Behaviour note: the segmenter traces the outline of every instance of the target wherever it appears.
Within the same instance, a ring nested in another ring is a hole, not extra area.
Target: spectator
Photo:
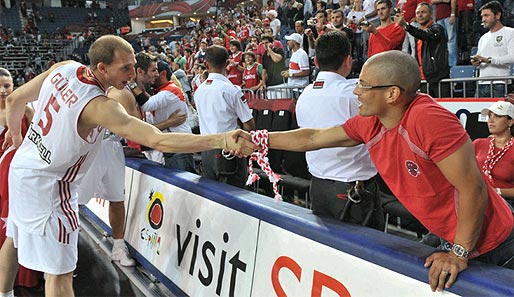
[[[376,3],[376,8],[380,21],[380,25],[377,29],[371,22],[368,26],[362,24],[362,30],[370,33],[368,49],[368,58],[378,53],[390,50],[401,50],[404,39],[406,34],[404,29],[399,25],[391,20],[391,16],[392,8],[392,4],[390,0],[378,0]]]
[[[446,36],[444,32],[444,28],[440,25],[433,22],[431,5],[423,1],[416,9],[416,19],[421,28],[417,28],[407,23],[401,15],[397,13],[395,21],[413,36],[417,39],[416,58],[419,64],[422,78],[428,82],[428,92],[431,96],[438,97],[450,97],[450,84],[437,84],[441,79],[449,77],[448,56],[448,51],[446,43]],[[426,86],[423,87],[422,91],[426,91]]]
[[[480,38],[478,45],[478,51],[476,55],[472,57],[471,63],[480,69],[480,77],[509,76],[511,64],[514,64],[514,28],[506,27],[502,24],[503,9],[501,4],[497,1],[491,1],[482,6],[479,10],[481,14],[483,23],[485,28],[490,30]],[[478,97],[504,97],[508,92],[505,81],[492,81],[492,92],[491,89],[491,81],[479,81]]]
[[[477,139],[473,142],[478,163],[484,174],[487,177],[498,194],[502,195],[512,206],[514,203],[514,147],[514,117],[514,104],[506,101],[499,101],[494,103],[491,107],[482,110],[482,114],[488,116],[488,125],[490,137]]]
[[[419,4],[425,2],[431,5],[431,0],[399,0],[395,8],[400,9],[402,16],[406,22],[410,23],[410,25],[415,27],[419,27],[419,25],[416,21],[416,9]],[[411,56],[415,57],[416,51],[416,41],[414,37],[407,32],[402,48],[402,51],[406,52],[411,54]]]
[[[354,32],[354,41],[353,48],[355,52],[354,57],[358,62],[362,62],[363,60],[362,29],[360,25],[364,20],[365,14],[362,8],[362,0],[354,0],[354,4],[352,10],[348,13],[347,18],[347,26],[351,28]]]
[[[242,59],[243,54],[241,50],[241,43],[235,39],[230,42],[230,54],[227,67],[226,65],[227,73],[227,77],[233,84],[237,86],[241,86],[243,82],[243,77],[242,79],[244,69],[243,64],[243,57]]]
[[[273,10],[271,10],[268,12],[268,16],[270,20],[270,24],[269,24],[272,30],[272,36],[275,38],[279,38],[280,34],[281,27],[281,23],[279,19],[277,18],[278,14],[277,11]]]
[[[306,157],[309,171],[312,175],[310,187],[310,194],[313,212],[318,215],[330,216],[342,221],[370,226],[379,230],[383,230],[384,220],[378,195],[378,186],[375,180],[377,171],[372,162],[365,144],[350,148],[330,148],[307,152]],[[301,128],[324,128],[342,124],[351,117],[358,114],[358,99],[352,92],[355,86],[355,81],[350,81],[345,78],[350,72],[352,67],[351,46],[347,37],[339,31],[334,31],[326,33],[319,37],[316,46],[316,60],[320,70],[316,81],[305,89],[299,97],[296,107],[296,117]],[[368,191],[358,198],[353,193],[356,203],[347,198],[347,193],[361,186]],[[368,213],[373,213],[373,215],[368,217]]]
[[[192,75],[193,73],[193,68],[195,61],[193,54],[193,50],[190,48],[185,48],[184,51],[184,56],[186,60],[185,69],[184,69],[187,75]]]
[[[322,129],[302,129],[285,132],[270,132],[268,141],[270,149],[307,151],[330,147],[349,146],[366,143],[372,159],[380,174],[399,201],[430,231],[449,242],[448,251],[438,251],[427,257],[424,266],[429,267],[428,280],[432,291],[447,289],[453,285],[459,273],[468,267],[468,259],[474,258],[479,261],[514,269],[514,223],[512,211],[487,180],[483,179],[474,156],[473,146],[465,130],[455,115],[437,103],[429,95],[418,93],[421,77],[416,60],[399,51],[388,51],[374,56],[366,61],[354,91],[360,103],[358,116],[352,117],[341,126]]]
[[[196,52],[195,57],[195,64],[203,64],[205,61],[205,51],[207,48],[207,42],[203,40],[200,43],[200,47],[198,51]]]
[[[470,53],[474,44],[473,39],[473,23],[475,4],[475,0],[457,0],[457,4],[459,15],[458,20],[459,24],[458,26],[460,29],[457,34],[459,38],[461,46],[461,51]]]
[[[186,68],[187,60],[185,57],[183,57],[179,49],[176,49],[173,53],[174,58],[174,62],[175,62],[181,67],[179,68],[183,70]]]
[[[287,41],[287,47],[291,50],[292,54],[289,63],[289,70],[284,70],[281,74],[284,78],[288,78],[287,85],[290,86],[307,86],[309,82],[310,71],[309,60],[307,53],[301,48],[303,42],[303,38],[297,32],[285,37]]]
[[[378,27],[380,23],[379,17],[375,7],[375,1],[377,0],[363,0],[363,10],[365,13],[365,17],[364,17],[367,22],[373,24],[373,26]],[[363,41],[363,48],[364,46],[363,54],[365,55],[365,59],[363,60],[367,59],[368,51],[368,45],[369,37],[370,37],[369,33],[364,30],[363,31],[362,37]]]
[[[432,3],[436,5],[435,7],[436,15],[436,22],[441,25],[444,29],[447,37],[448,55],[448,63],[450,67],[457,65],[458,56],[457,41],[457,28],[458,24],[457,13],[457,0],[432,0]]]
[[[283,83],[284,81],[281,73],[286,69],[284,61],[284,52],[282,48],[275,47],[273,44],[273,37],[265,34],[262,38],[262,43],[265,50],[262,56],[262,63],[263,67],[266,72],[266,80],[265,84],[267,87],[271,86],[275,86]]]
[[[160,73],[164,70],[169,71],[169,73],[170,77],[173,73],[173,75],[180,83],[181,90],[182,90],[185,95],[187,102],[191,102],[192,100],[192,92],[191,85],[187,76],[187,75],[184,70],[180,69],[180,67],[177,62],[173,62],[171,65],[171,69],[169,70],[166,64],[158,64]],[[164,78],[161,73],[160,77],[161,83],[167,83],[164,79]],[[169,81],[172,78],[168,78]],[[156,85],[158,84],[157,82]]]
[[[255,54],[252,52],[247,52],[243,54],[244,62],[243,85],[244,89],[249,89],[255,91],[265,88],[265,73],[261,64],[257,63]]]

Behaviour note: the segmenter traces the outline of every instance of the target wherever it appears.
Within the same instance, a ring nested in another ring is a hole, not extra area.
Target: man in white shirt
[[[378,188],[375,178],[377,171],[372,162],[366,146],[362,144],[354,147],[345,147],[329,148],[306,152],[306,156],[309,171],[312,175],[310,194],[312,198],[314,214],[331,216],[342,221],[365,225],[381,230],[384,224],[378,196]],[[341,125],[351,117],[358,114],[358,103],[357,96],[352,94],[356,81],[344,78],[350,73],[352,62],[350,42],[344,33],[337,31],[331,31],[319,36],[316,47],[316,60],[320,70],[315,82],[307,87],[298,99],[296,110],[298,125],[302,128],[324,128]]]
[[[503,76],[509,76],[510,72],[511,64],[514,64],[514,29],[512,28],[503,26],[501,19],[503,12],[502,5],[497,1],[491,1],[482,6],[480,10],[484,27],[490,30],[482,36],[479,41],[477,54],[471,58],[471,63],[480,69],[480,77]],[[492,86],[490,81],[479,81],[478,97],[494,97],[498,98],[503,97],[507,94],[506,86],[512,81],[498,80],[494,80]],[[494,87],[491,93],[491,86]]]
[[[309,59],[307,53],[301,47],[303,43],[303,39],[301,35],[297,33],[294,33],[284,38],[287,40],[287,47],[291,50],[292,54],[289,63],[289,69],[282,72],[282,76],[288,79],[287,86],[298,86],[302,87],[308,85],[310,72]]]
[[[240,89],[232,84],[226,76],[226,67],[229,55],[227,51],[224,47],[213,45],[206,50],[206,65],[209,72],[209,75],[205,82],[200,85],[195,94],[195,102],[198,112],[200,127],[200,134],[207,135],[237,129],[239,120],[243,125],[243,130],[250,131],[255,129],[255,123],[249,108]],[[222,150],[217,149],[208,151],[202,152],[202,176],[219,181],[224,181],[228,184],[239,187],[244,188],[247,176],[247,164],[245,159],[233,159]]]

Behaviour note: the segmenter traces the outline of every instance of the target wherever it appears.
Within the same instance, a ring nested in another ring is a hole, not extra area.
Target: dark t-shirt
[[[266,70],[267,74],[266,86],[271,86],[278,85],[284,83],[281,73],[284,70],[286,70],[284,58],[276,64],[270,56],[265,52],[262,57],[262,64],[264,69]],[[281,48],[274,48],[274,52],[284,57],[284,50]]]

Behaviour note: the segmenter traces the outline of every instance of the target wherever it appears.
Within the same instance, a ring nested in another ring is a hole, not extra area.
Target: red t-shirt
[[[245,82],[245,88],[248,89],[252,87],[256,86],[260,83],[261,79],[261,75],[259,72],[259,67],[261,70],[261,74],[262,72],[262,65],[261,67],[259,63],[254,63],[254,64],[249,70],[246,66],[243,77]]]
[[[451,13],[451,7],[449,3],[440,3],[436,5],[436,20],[439,20],[444,19],[450,17]]]
[[[462,147],[469,137],[456,116],[437,103],[429,96],[425,94],[419,94],[410,105],[398,125],[389,129],[384,128],[376,116],[367,117],[357,116],[350,119],[342,126],[349,137],[357,141],[366,143],[371,157],[378,171],[395,196],[428,230],[452,243],[456,233],[457,223],[458,193],[435,164],[443,160]],[[483,254],[495,248],[510,235],[513,225],[513,215],[506,203],[495,191],[493,187],[486,181],[489,195],[481,232],[475,248],[479,254]]]
[[[404,18],[408,23],[412,22],[415,17],[415,12],[416,8],[419,3],[426,2],[430,4],[432,4],[432,0],[423,1],[425,0],[406,0],[405,4],[403,1],[398,1],[396,7],[401,9],[404,14]]]
[[[243,72],[238,69],[237,66],[229,66],[228,69],[227,77],[234,85],[241,86],[243,81],[242,79],[243,77]],[[242,55],[243,53],[241,51],[236,54],[231,54],[229,58],[231,60],[232,60],[240,66],[242,66]]]
[[[377,28],[377,34],[370,34],[369,40],[368,51],[368,58],[374,55],[385,51],[394,50],[401,50],[402,46],[406,33],[404,29],[396,23],[393,22],[389,25],[385,27],[381,27]]]
[[[511,147],[499,160],[495,165],[491,171],[492,180],[491,182],[494,188],[510,188],[514,187],[514,147]],[[473,142],[477,159],[480,168],[483,172],[483,166],[486,160],[488,154],[490,139],[492,138],[479,138]],[[494,145],[494,154],[496,154],[501,150]]]

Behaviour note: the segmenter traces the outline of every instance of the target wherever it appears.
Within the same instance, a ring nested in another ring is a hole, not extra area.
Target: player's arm
[[[221,134],[205,135],[197,135],[182,133],[162,133],[155,127],[147,123],[129,115],[126,112],[120,104],[114,100],[102,96],[91,101],[84,109],[79,119],[79,131],[85,134],[97,125],[102,126],[122,137],[128,139],[163,152],[186,153],[204,151],[214,149],[227,149],[232,151],[236,151],[245,156],[251,154],[256,147],[251,142],[249,136],[241,131],[233,131]]]
[[[330,127],[332,128],[318,129],[299,129],[283,132],[273,132],[269,133],[269,147],[273,149],[279,149],[293,151],[309,151],[323,148],[338,147],[346,147],[358,145],[360,143],[350,138],[341,126]]]
[[[476,162],[473,146],[469,139],[459,149],[441,161],[436,164],[446,178],[456,189],[458,193],[457,226],[456,234],[454,238],[454,243],[462,246],[466,249],[471,252],[474,248],[480,234],[485,210],[487,205],[488,197],[487,188],[483,180]],[[432,290],[438,289],[449,288],[454,282],[459,272],[467,268],[467,259],[457,257],[453,252],[443,253],[434,254],[427,258],[426,267],[431,266],[429,273],[429,280]],[[450,278],[446,282],[446,275],[441,279],[442,270],[449,272]]]
[[[22,118],[25,112],[25,106],[30,102],[37,100],[38,98],[41,87],[44,81],[51,72],[57,68],[73,61],[66,61],[54,64],[51,68],[40,74],[28,82],[18,88],[6,98],[6,103],[7,125],[9,128],[8,132],[10,137],[12,137],[12,142],[15,147],[19,147],[22,141],[21,130],[21,124]]]

